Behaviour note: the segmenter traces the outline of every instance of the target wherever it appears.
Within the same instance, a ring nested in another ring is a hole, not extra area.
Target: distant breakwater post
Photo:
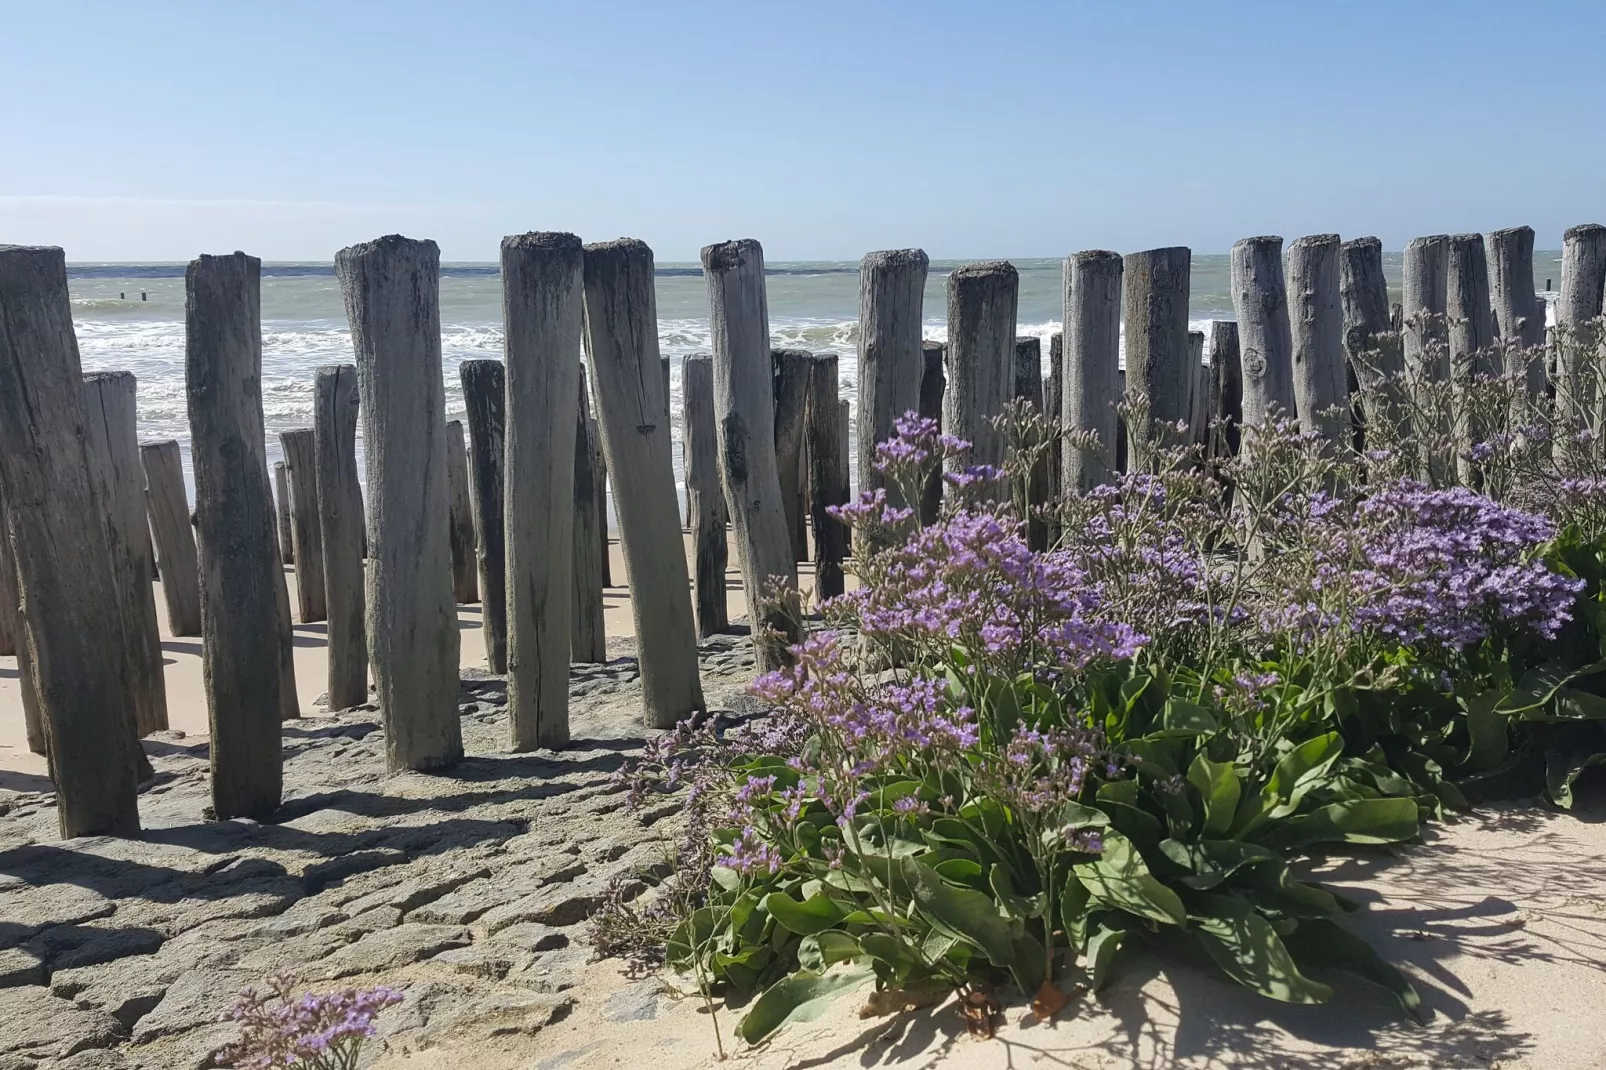
[[[456,605],[481,596],[490,667],[509,670],[512,750],[568,742],[568,664],[605,660],[606,472],[611,469],[636,626],[646,724],[666,728],[703,707],[694,640],[726,628],[726,531],[733,523],[752,622],[773,579],[796,583],[796,561],[813,558],[817,599],[841,594],[852,548],[829,508],[846,502],[853,463],[865,490],[878,487],[873,448],[910,409],[979,444],[988,464],[1004,459],[990,424],[1011,397],[1028,399],[1068,429],[1097,432],[1103,457],[1065,447],[1030,483],[1033,504],[1051,487],[1095,487],[1128,467],[1116,404],[1128,389],[1148,396],[1150,420],[1184,425],[1186,438],[1218,459],[1236,453],[1239,428],[1280,413],[1336,442],[1378,419],[1410,420],[1406,404],[1374,388],[1397,372],[1462,391],[1472,374],[1519,373],[1534,396],[1553,389],[1600,427],[1599,405],[1559,345],[1534,359],[1546,338],[1529,228],[1415,238],[1405,249],[1403,302],[1391,308],[1379,241],[1322,236],[1245,238],[1231,252],[1233,320],[1188,330],[1189,249],[1075,253],[1064,262],[1062,332],[1051,337],[1046,381],[1040,338],[1015,337],[1019,277],[1006,261],[964,265],[948,277],[948,341],[921,341],[922,299],[929,263],[918,249],[868,254],[860,267],[859,452],[848,457],[849,413],[835,354],[776,348],[770,336],[762,249],[752,240],[711,245],[704,255],[714,355],[687,357],[676,380],[658,350],[652,251],[632,239],[583,247],[574,235],[520,235],[504,247],[505,358],[461,365],[470,449],[444,409],[438,305],[439,258],[433,243],[390,237],[341,251],[336,263],[357,362],[317,369],[313,428],[283,433],[285,461],[269,470],[263,446],[260,262],[244,254],[200,257],[186,269],[186,394],[197,494],[191,514],[176,440],[138,443],[131,373],[81,372],[61,250],[0,247],[0,504],[8,535],[0,546],[0,653],[17,655],[29,746],[49,758],[64,836],[138,831],[137,784],[148,768],[136,737],[166,724],[151,582],[159,576],[171,633],[201,636],[210,722],[213,806],[218,818],[272,816],[282,792],[281,722],[299,712],[284,565],[295,563],[301,621],[328,619],[330,708],[366,702],[371,670],[393,771],[449,767],[460,755]],[[1557,330],[1592,333],[1606,295],[1606,229],[1592,223],[1566,232]],[[680,389],[693,575],[681,549],[667,433]],[[762,659],[778,665],[796,623],[775,618],[754,624]],[[356,476],[357,421],[367,444],[367,503]],[[946,488],[937,481],[913,505],[932,520]],[[1357,388],[1388,411],[1355,414]],[[1031,525],[1033,545],[1052,544],[1053,529]],[[1118,366],[1124,331],[1129,377]]]

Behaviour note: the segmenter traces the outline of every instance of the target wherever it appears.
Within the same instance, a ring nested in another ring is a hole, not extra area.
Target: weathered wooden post
[[[714,406],[714,375],[711,355],[693,354],[682,360],[683,436],[693,558],[694,606],[699,637],[707,637],[728,627],[728,612],[725,573],[728,563],[727,510],[718,467],[718,440]]]
[[[1126,392],[1149,397],[1148,419],[1128,428],[1128,451],[1135,468],[1139,457],[1147,451],[1155,424],[1172,425],[1188,420],[1192,378],[1188,373],[1188,304],[1190,289],[1191,251],[1182,246],[1131,253],[1123,258]]]
[[[1028,402],[1039,414],[1043,414],[1045,393],[1042,373],[1041,340],[1034,336],[1022,336],[1015,339],[1015,358],[1011,398]],[[1027,481],[1028,541],[1031,548],[1041,552],[1048,548],[1048,528],[1046,519],[1039,514],[1046,500],[1048,480],[1046,456],[1034,464]]]
[[[1205,359],[1206,335],[1201,331],[1188,331],[1188,367],[1194,374],[1190,396],[1188,426],[1188,445],[1193,446],[1204,446],[1206,442],[1206,429],[1209,421],[1212,375]]]
[[[1052,428],[1063,428],[1064,335],[1062,331],[1051,333],[1049,342],[1050,360],[1049,376],[1044,385],[1044,413]],[[1057,502],[1063,493],[1063,450],[1060,442],[1056,441],[1048,453],[1048,477],[1047,494],[1050,502]],[[1060,538],[1058,512],[1049,518],[1049,537],[1051,543],[1057,543]]]
[[[49,757],[45,726],[25,639],[25,625],[22,619],[16,567],[11,554],[8,519],[0,502],[0,628],[6,641],[0,648],[0,654],[14,654],[17,659],[17,677],[20,703],[23,710],[26,743],[30,752]]]
[[[989,465],[1002,469],[1006,453],[1007,436],[992,425],[1012,395],[1014,379],[1014,348],[1019,279],[1016,269],[1006,261],[990,261],[966,265],[951,272],[946,283],[948,327],[943,425],[945,432],[972,443],[969,458],[951,460],[950,466]]]
[[[109,540],[120,629],[129,662],[132,709],[136,733],[141,736],[168,728],[165,678],[152,581],[154,563],[150,556],[150,545],[137,438],[137,384],[132,372],[92,372],[83,376],[86,416],[86,443],[92,487],[101,506]]]
[[[291,514],[296,576],[298,616],[301,624],[324,621],[327,615],[321,528],[318,507],[316,441],[313,429],[299,429],[280,433],[292,503]]]
[[[1595,416],[1596,372],[1589,366],[1599,340],[1599,328],[1595,321],[1603,312],[1603,282],[1606,278],[1606,227],[1592,223],[1571,227],[1564,234],[1561,293],[1556,308],[1556,323],[1559,338],[1557,406],[1561,413],[1597,430]]]
[[[487,359],[464,360],[459,367],[469,437],[472,445],[472,469],[470,477],[477,535],[476,547],[483,634],[489,671],[499,674],[507,673],[507,609],[505,575],[504,483],[506,408],[505,370],[502,361]]]
[[[1118,445],[1116,404],[1120,399],[1119,364],[1123,261],[1118,253],[1102,250],[1076,252],[1065,260],[1062,269],[1064,340],[1064,368],[1061,389],[1062,418],[1067,431],[1096,431],[1101,453],[1085,453],[1067,440],[1061,450],[1063,479],[1067,491],[1082,491],[1110,481]]]
[[[464,429],[461,421],[453,420],[446,423],[446,438],[450,536],[454,597],[458,604],[471,604],[479,601],[477,577],[477,544],[469,484],[468,462],[464,441]]]
[[[923,418],[935,420],[940,428],[942,424],[942,412],[946,381],[944,368],[946,348],[944,343],[926,340],[921,343],[924,365],[919,392],[918,414]],[[942,466],[935,465],[924,486],[919,510],[922,522],[926,524],[933,523],[939,515],[943,493]]]
[[[317,368],[314,381],[314,428],[317,501],[327,612],[327,700],[330,711],[345,709],[368,702],[367,649],[364,613],[363,515],[355,449],[355,434],[359,414],[357,373],[354,365],[334,365]]]
[[[201,600],[195,544],[190,511],[183,481],[181,451],[177,440],[143,444],[140,453],[145,474],[147,514],[154,541],[170,632],[175,636],[201,636]]]
[[[20,597],[16,588],[16,574],[9,547],[9,527],[2,508],[0,506],[0,656],[13,656],[17,654],[20,644],[21,623],[18,617],[20,610]]]
[[[808,544],[806,526],[808,514],[805,438],[805,422],[810,372],[814,357],[813,353],[798,349],[776,349],[771,352],[774,368],[773,384],[774,402],[774,446],[784,519],[796,562],[808,560]]]
[[[1502,373],[1493,346],[1493,335],[1486,254],[1481,234],[1458,234],[1450,238],[1447,254],[1447,315],[1451,363],[1456,391],[1465,398],[1477,378]],[[1489,429],[1479,420],[1473,419],[1469,404],[1456,405],[1458,466],[1463,484],[1474,485],[1477,470],[1461,453],[1486,437]]]
[[[810,465],[810,507],[815,543],[814,549],[816,596],[819,601],[841,595],[845,588],[843,564],[848,552],[848,530],[845,524],[828,513],[830,507],[846,504],[849,499],[848,472],[844,461],[843,426],[839,416],[838,377],[838,358],[834,355],[815,356],[810,382],[807,415],[808,454]]]
[[[1530,399],[1545,394],[1546,370],[1543,350],[1546,325],[1544,303],[1535,292],[1533,267],[1534,233],[1531,227],[1521,226],[1493,231],[1486,236],[1486,246],[1489,268],[1489,286],[1497,337],[1506,350],[1507,366],[1502,370],[1507,374],[1523,376]]]
[[[1210,417],[1212,422],[1209,455],[1218,458],[1228,458],[1236,455],[1239,443],[1239,430],[1242,424],[1242,381],[1240,365],[1239,330],[1236,321],[1212,321],[1209,341],[1210,355],[1211,394]]]
[[[1444,381],[1450,378],[1449,358],[1438,347],[1447,340],[1446,309],[1449,235],[1433,235],[1411,239],[1406,246],[1403,259],[1403,358],[1407,372],[1421,381]]]
[[[292,505],[288,487],[287,467],[283,461],[273,463],[273,476],[277,505],[275,512],[275,519],[281,564],[294,564]]]
[[[1346,242],[1341,247],[1340,297],[1343,311],[1345,352],[1358,381],[1368,394],[1379,399],[1384,411],[1362,414],[1366,421],[1380,426],[1395,425],[1395,437],[1408,434],[1409,410],[1402,392],[1404,367],[1401,339],[1394,335],[1380,239],[1368,236]]]
[[[844,470],[848,472],[850,480],[856,455],[851,444],[852,426],[851,403],[847,398],[841,398],[839,403],[840,442],[841,448],[844,452]],[[846,537],[851,548],[851,528]],[[852,492],[850,483],[850,497]]]
[[[369,549],[366,599],[370,662],[385,726],[387,767],[392,772],[433,769],[455,763],[463,754],[458,710],[460,649],[452,587],[444,400],[439,321],[439,252],[435,242],[392,235],[340,250],[336,264],[356,356],[365,455]]]
[[[570,740],[568,683],[573,643],[575,495],[574,477],[583,309],[583,251],[580,239],[570,233],[538,232],[504,237],[501,248],[506,333],[507,459],[504,479],[508,609],[508,699],[512,749],[519,751],[566,745]],[[668,524],[659,534],[678,548],[677,524]],[[640,370],[656,380],[660,369],[646,364]],[[654,413],[667,412],[667,400],[657,399]]]
[[[574,504],[572,604],[573,608],[571,658],[578,663],[607,663],[601,558],[605,552],[605,543],[597,538],[604,510],[598,456],[601,450],[595,421],[590,415],[585,370],[582,365],[579,370],[574,466]]]
[[[706,708],[699,679],[689,579],[682,540],[666,536],[679,528],[668,429],[662,421],[661,380],[652,373],[659,360],[653,256],[646,244],[636,239],[622,239],[585,247],[585,339],[599,421],[615,489],[615,503],[632,599],[646,723],[650,727],[671,727],[684,717]]]
[[[279,806],[282,786],[281,722],[286,644],[281,629],[276,574],[280,570],[272,526],[261,398],[260,260],[238,252],[224,256],[204,256],[189,263],[186,279],[186,379],[196,494],[196,529],[201,580],[203,669],[209,709],[212,798],[217,819],[266,818]]]
[[[800,639],[798,623],[769,603],[768,593],[773,582],[796,588],[795,553],[787,527],[775,448],[773,383],[762,248],[756,240],[743,239],[704,247],[701,257],[710,305],[714,379],[714,410],[719,433],[720,468],[736,541],[756,656],[762,669],[778,668],[787,661],[786,647]]]
[[[1292,296],[1289,319],[1293,346],[1293,383],[1296,413],[1303,427],[1317,431],[1335,447],[1351,440],[1352,418],[1343,346],[1343,320],[1340,291],[1340,237],[1333,233],[1297,238],[1288,249],[1288,283]]]
[[[877,443],[893,437],[895,421],[907,412],[919,410],[923,374],[922,351],[922,308],[929,263],[925,252],[915,249],[870,252],[861,260],[857,369],[859,393],[857,451],[858,488],[861,492],[887,486],[885,478],[873,468]],[[896,500],[895,488],[888,486],[889,498]]]
[[[1259,236],[1239,240],[1232,249],[1231,262],[1233,301],[1239,335],[1243,425],[1266,424],[1274,411],[1286,418],[1294,417],[1296,409],[1293,380],[1293,343],[1283,271],[1282,238],[1275,236]]]

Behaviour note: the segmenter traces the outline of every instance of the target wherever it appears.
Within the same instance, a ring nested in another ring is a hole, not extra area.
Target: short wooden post
[[[807,522],[809,514],[805,444],[805,424],[808,395],[808,376],[813,365],[814,355],[808,351],[797,349],[774,349],[771,353],[773,363],[774,437],[777,471],[785,522],[796,562],[808,560]]]
[[[922,308],[929,263],[925,252],[915,249],[870,252],[861,260],[857,369],[859,394],[856,474],[860,493],[887,486],[885,478],[873,468],[876,445],[894,436],[894,422],[908,411],[919,411],[922,376]],[[896,500],[895,488],[888,487],[889,497]]]
[[[574,469],[574,503],[571,658],[574,662],[602,664],[607,661],[601,558],[606,545],[597,537],[604,506],[602,498],[598,457],[601,450],[595,420],[590,416],[585,371],[581,366],[577,400]]]
[[[1019,278],[1016,269],[1006,261],[990,261],[966,265],[951,272],[946,283],[948,328],[943,425],[945,432],[973,444],[968,457],[950,461],[951,469],[986,464],[1002,470],[1008,437],[992,425],[1012,395],[1014,380],[1014,347]]]
[[[843,427],[839,417],[838,372],[839,361],[835,355],[815,356],[810,380],[807,413],[808,456],[810,464],[810,513],[813,526],[816,598],[822,600],[842,595],[845,588],[843,565],[848,553],[848,530],[845,524],[828,513],[830,507],[844,505],[849,501],[848,471],[844,462]]]
[[[1242,381],[1240,364],[1239,331],[1236,321],[1211,321],[1209,342],[1210,356],[1211,396],[1210,415],[1211,423],[1209,455],[1218,458],[1229,458],[1236,455],[1239,443],[1239,430],[1242,424]]]
[[[1439,349],[1447,339],[1446,323],[1448,234],[1412,238],[1406,245],[1403,260],[1403,358],[1407,372],[1423,381],[1446,381],[1450,376],[1448,356]]]
[[[316,441],[313,429],[298,429],[280,433],[292,504],[291,512],[297,594],[298,618],[302,624],[325,621],[327,614],[321,532],[318,508]]]
[[[145,475],[147,513],[154,541],[170,634],[183,637],[202,635],[201,599],[195,542],[182,471],[181,449],[177,440],[142,444],[139,450]]]
[[[1461,234],[1450,237],[1447,254],[1447,315],[1452,372],[1457,392],[1468,393],[1477,378],[1503,373],[1492,344],[1494,340],[1489,291],[1489,280],[1485,248],[1481,234]],[[1457,407],[1457,458],[1463,484],[1471,485],[1475,480],[1475,467],[1460,453],[1486,438],[1489,429],[1473,418],[1468,405],[1460,403]]]
[[[277,505],[275,511],[275,519],[281,564],[294,564],[294,548],[292,506],[288,485],[287,467],[283,461],[273,463],[273,476]]]
[[[605,588],[614,586],[611,570],[611,552],[609,530],[609,483],[607,471],[608,463],[597,413],[597,409],[594,394],[587,409],[587,418],[591,424],[590,433],[597,447],[596,459],[597,469],[596,475],[598,499],[600,506],[598,525],[598,536],[601,548],[600,558],[602,583]]]
[[[1063,429],[1064,333],[1052,332],[1049,339],[1050,365],[1048,378],[1044,384],[1044,413],[1052,429]],[[1058,502],[1063,493],[1063,450],[1060,442],[1056,441],[1049,451],[1047,462],[1048,474],[1047,497],[1051,503]],[[1051,544],[1058,543],[1060,535],[1057,510],[1049,519],[1049,539]]]
[[[0,502],[0,630],[4,631],[7,644],[0,648],[0,653],[16,655],[17,661],[17,677],[20,701],[23,711],[26,743],[31,753],[48,757],[45,724],[28,654],[16,566],[11,552],[10,523]]]
[[[425,770],[450,765],[463,755],[458,706],[460,649],[452,587],[449,503],[439,311],[439,252],[435,242],[392,235],[341,250],[335,258],[356,357],[365,455],[369,549],[366,605],[371,668],[385,727],[388,770]]]
[[[1408,434],[1409,409],[1403,394],[1404,360],[1401,340],[1393,332],[1392,314],[1383,267],[1381,241],[1375,237],[1364,237],[1345,242],[1341,248],[1340,294],[1344,323],[1344,348],[1358,382],[1371,395],[1380,399],[1385,411],[1362,414],[1364,421],[1396,425],[1395,437]]]
[[[1343,346],[1343,319],[1340,292],[1340,237],[1333,233],[1297,238],[1288,249],[1288,285],[1292,296],[1289,315],[1293,350],[1293,382],[1296,412],[1303,427],[1318,431],[1334,447],[1352,440],[1352,418]]]
[[[136,733],[141,736],[168,728],[165,678],[152,581],[154,571],[144,497],[144,475],[140,466],[137,436],[137,384],[132,372],[92,372],[84,375],[87,441],[91,480],[107,526],[121,629],[129,661],[132,707]]]
[[[922,418],[935,420],[941,429],[942,423],[942,412],[946,381],[944,368],[946,348],[944,343],[926,340],[922,344],[923,370],[920,387],[918,413]],[[933,523],[939,515],[943,493],[941,465],[934,465],[923,489],[920,511],[922,522],[928,524]]]
[[[504,478],[508,613],[508,702],[512,748],[517,752],[569,743],[569,670],[573,641],[573,584],[575,512],[575,453],[583,308],[583,251],[580,239],[570,233],[540,232],[504,237],[501,247],[506,332],[507,458]],[[659,536],[679,548],[678,522],[661,529]],[[662,422],[668,400],[655,397],[657,404],[648,422]],[[659,394],[659,368],[642,366]]]
[[[761,669],[774,669],[787,662],[786,647],[800,639],[797,622],[771,605],[768,595],[773,582],[796,587],[796,558],[787,526],[775,447],[773,381],[762,248],[756,240],[744,239],[704,247],[701,256],[710,304],[714,378],[714,410],[719,433],[720,470],[727,497],[741,569],[755,651]]]
[[[1210,409],[1211,372],[1205,357],[1206,335],[1201,331],[1188,331],[1188,368],[1195,374],[1190,395],[1188,443],[1191,447],[1205,445]]]
[[[683,441],[693,555],[694,608],[699,637],[706,637],[724,630],[729,624],[725,575],[728,562],[727,509],[718,468],[718,441],[714,407],[714,385],[712,357],[706,354],[695,354],[682,358]]]
[[[470,480],[462,421],[453,420],[446,423],[446,436],[450,534],[454,598],[458,604],[473,604],[480,600],[477,578],[477,541],[469,484]]]
[[[669,535],[678,529],[669,429],[663,422],[662,380],[653,373],[659,362],[654,270],[652,251],[640,240],[623,239],[585,247],[585,331],[587,355],[602,434],[615,489],[614,498],[632,600],[646,725],[666,728],[706,706],[699,679],[689,578],[682,541]]]
[[[1123,260],[1120,254],[1102,249],[1077,252],[1065,260],[1062,269],[1064,340],[1064,367],[1061,389],[1062,420],[1067,431],[1094,431],[1098,436],[1100,453],[1086,453],[1068,440],[1061,445],[1061,464],[1066,492],[1084,491],[1110,481],[1119,445],[1117,403],[1121,398],[1119,369]]]
[[[504,483],[506,408],[505,368],[501,361],[490,359],[464,360],[459,367],[472,459],[470,475],[476,532],[476,548],[483,635],[489,671],[499,674],[507,673],[507,609],[505,576]]]
[[[318,513],[327,610],[327,703],[332,712],[368,702],[367,650],[364,609],[363,518],[355,449],[355,433],[359,415],[357,375],[355,365],[321,366],[315,373],[314,439]]]
[[[1153,437],[1153,424],[1172,425],[1188,420],[1192,378],[1188,373],[1188,304],[1190,288],[1191,251],[1183,246],[1132,253],[1124,257],[1124,343],[1127,393],[1148,396],[1148,419],[1128,428],[1129,455],[1135,459]]]
[[[1561,290],[1555,316],[1559,343],[1557,407],[1561,414],[1595,429],[1596,374],[1589,366],[1599,340],[1599,328],[1595,321],[1603,312],[1603,282],[1606,278],[1606,227],[1591,223],[1572,227],[1564,232]]]
[[[1034,336],[1021,336],[1016,339],[1012,398],[1029,402],[1039,414],[1043,414],[1045,393],[1042,373],[1041,340]],[[1040,514],[1047,497],[1048,473],[1046,456],[1037,462],[1028,476],[1027,496],[1028,542],[1032,549],[1042,551],[1047,550],[1048,538],[1047,520]]]
[[[1485,237],[1489,268],[1489,286],[1497,337],[1505,349],[1506,361],[1505,374],[1522,376],[1530,398],[1538,398],[1546,392],[1546,369],[1543,351],[1546,324],[1544,302],[1535,292],[1533,267],[1534,233],[1531,227],[1521,226],[1493,231]]]
[[[848,472],[850,481],[852,475],[855,456],[851,443],[852,425],[851,402],[843,397],[839,402],[840,446],[843,452],[843,462],[844,470]],[[851,553],[851,528],[847,535]]]
[[[202,593],[203,671],[209,709],[212,800],[218,819],[267,818],[279,805],[282,786],[281,720],[285,639],[281,631],[276,572],[280,571],[270,508],[261,395],[260,260],[238,252],[224,256],[203,256],[189,264],[186,279],[186,379],[196,494],[196,528]]]
[[[1283,268],[1281,237],[1261,236],[1238,240],[1231,252],[1231,286],[1240,344],[1240,366],[1242,390],[1242,418],[1245,425],[1266,424],[1274,412],[1285,418],[1294,418],[1296,410],[1293,380],[1293,343]]]

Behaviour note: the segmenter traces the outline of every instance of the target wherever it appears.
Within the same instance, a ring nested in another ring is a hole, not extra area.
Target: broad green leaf
[[[1060,913],[1060,928],[1064,930],[1073,948],[1080,947],[1085,943],[1088,918],[1088,907],[1091,897],[1085,885],[1073,874],[1067,874],[1059,905]]]
[[[703,954],[720,925],[719,915],[713,907],[701,907],[677,927],[668,939],[666,951],[669,961],[674,964],[690,964]]]
[[[1090,977],[1090,990],[1096,992],[1102,989],[1110,978],[1113,961],[1126,934],[1126,929],[1108,927],[1101,924],[1088,941],[1086,950],[1087,970]]]
[[[1217,721],[1201,706],[1176,698],[1170,698],[1162,710],[1159,727],[1144,734],[1146,739],[1188,738],[1213,735],[1218,729]]]
[[[737,1025],[737,1033],[750,1044],[757,1044],[787,1024],[814,1020],[842,995],[860,987],[874,978],[874,970],[866,964],[855,963],[839,967],[823,974],[801,970],[776,982],[759,997]]]
[[[1258,838],[1271,845],[1285,849],[1298,848],[1321,842],[1340,842],[1377,844],[1403,841],[1415,837],[1419,830],[1419,808],[1414,798],[1380,798],[1355,801],[1334,802],[1309,813],[1289,818],[1271,826]]]
[[[1201,834],[1206,837],[1222,839],[1230,831],[1240,797],[1240,785],[1235,766],[1230,762],[1214,763],[1201,751],[1195,758],[1188,771],[1188,781],[1199,793],[1203,802],[1205,820]]]
[[[1344,909],[1353,909],[1353,904],[1319,886],[1295,879],[1286,863],[1275,859],[1257,864],[1240,871],[1233,883],[1234,887],[1251,889],[1258,894],[1256,898],[1263,908],[1274,909],[1301,917],[1326,917]]]
[[[803,969],[822,974],[831,964],[858,957],[864,953],[857,940],[841,930],[829,929],[803,937],[798,946],[797,957]]]
[[[1511,714],[1499,708],[1501,696],[1497,690],[1484,691],[1466,703],[1466,721],[1470,739],[1469,747],[1462,760],[1462,765],[1474,772],[1492,768],[1504,760],[1509,750],[1508,727]]]
[[[1040,941],[1024,926],[1017,923],[1012,934],[1012,954],[1009,969],[1017,985],[1022,992],[1035,994],[1048,978],[1045,950]]]
[[[1403,1009],[1415,1020],[1425,1023],[1431,1016],[1431,1011],[1422,1006],[1419,995],[1406,977],[1396,968],[1381,958],[1368,943],[1332,921],[1324,919],[1303,920],[1293,933],[1285,937],[1285,943],[1296,958],[1311,966],[1341,970],[1353,974],[1382,987],[1394,994]]]
[[[1186,911],[1178,895],[1152,875],[1137,848],[1122,834],[1112,829],[1103,834],[1103,852],[1097,860],[1075,865],[1072,870],[1098,903],[1166,924],[1184,924]]]
[[[888,964],[895,969],[906,971],[923,965],[919,955],[902,941],[887,933],[881,932],[865,933],[859,940],[859,944],[865,953]]]
[[[1208,895],[1199,897],[1200,906],[1189,918],[1190,925],[1206,951],[1222,970],[1241,984],[1271,998],[1290,1003],[1311,1004],[1327,1002],[1332,993],[1330,988],[1303,975],[1271,923],[1254,911],[1247,902],[1234,896]]]
[[[990,896],[970,889],[952,886],[933,870],[913,858],[903,858],[902,863],[903,873],[916,907],[937,926],[981,950],[995,966],[1008,966],[1011,955],[1012,942],[1009,925],[999,914]]]
[[[1326,773],[1342,754],[1344,744],[1340,733],[1330,732],[1306,741],[1293,748],[1280,759],[1263,792],[1267,800],[1278,800],[1277,804],[1267,811],[1267,816],[1276,819],[1296,812],[1305,792]]]
[[[1546,795],[1558,806],[1564,809],[1571,809],[1574,801],[1572,790],[1573,785],[1580,775],[1591,766],[1606,765],[1606,753],[1598,752],[1574,751],[1567,755],[1554,750],[1547,750],[1545,754],[1546,770]]]
[[[772,892],[763,899],[764,907],[780,926],[795,934],[807,936],[832,928],[842,921],[847,911],[842,905],[822,894],[816,894],[801,903],[782,892]]]
[[[1568,687],[1560,690],[1556,693],[1554,719],[1565,720],[1606,720],[1606,699],[1588,692]]]
[[[1159,845],[1166,857],[1178,865],[1191,871],[1191,876],[1181,877],[1181,883],[1191,888],[1203,890],[1215,887],[1242,866],[1277,858],[1275,852],[1263,846],[1235,840],[1206,840],[1191,844],[1168,838]]]
[[[955,883],[968,885],[979,884],[984,875],[984,870],[980,864],[970,858],[950,858],[936,864],[933,868],[945,878]]]
[[[1044,904],[1042,895],[1024,896],[1016,890],[1008,869],[1002,865],[994,865],[989,872],[989,885],[993,891],[995,900],[1008,919],[1023,921],[1041,916]]]

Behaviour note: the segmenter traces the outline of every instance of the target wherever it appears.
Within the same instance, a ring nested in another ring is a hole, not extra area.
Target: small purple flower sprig
[[[283,971],[269,978],[265,989],[246,988],[227,1017],[241,1025],[241,1039],[223,1052],[221,1064],[239,1070],[271,1070],[287,1066],[308,1070],[355,1070],[364,1040],[375,1034],[374,1020],[382,1009],[402,1002],[402,992],[388,986],[317,993],[304,991],[297,995],[298,980]]]

